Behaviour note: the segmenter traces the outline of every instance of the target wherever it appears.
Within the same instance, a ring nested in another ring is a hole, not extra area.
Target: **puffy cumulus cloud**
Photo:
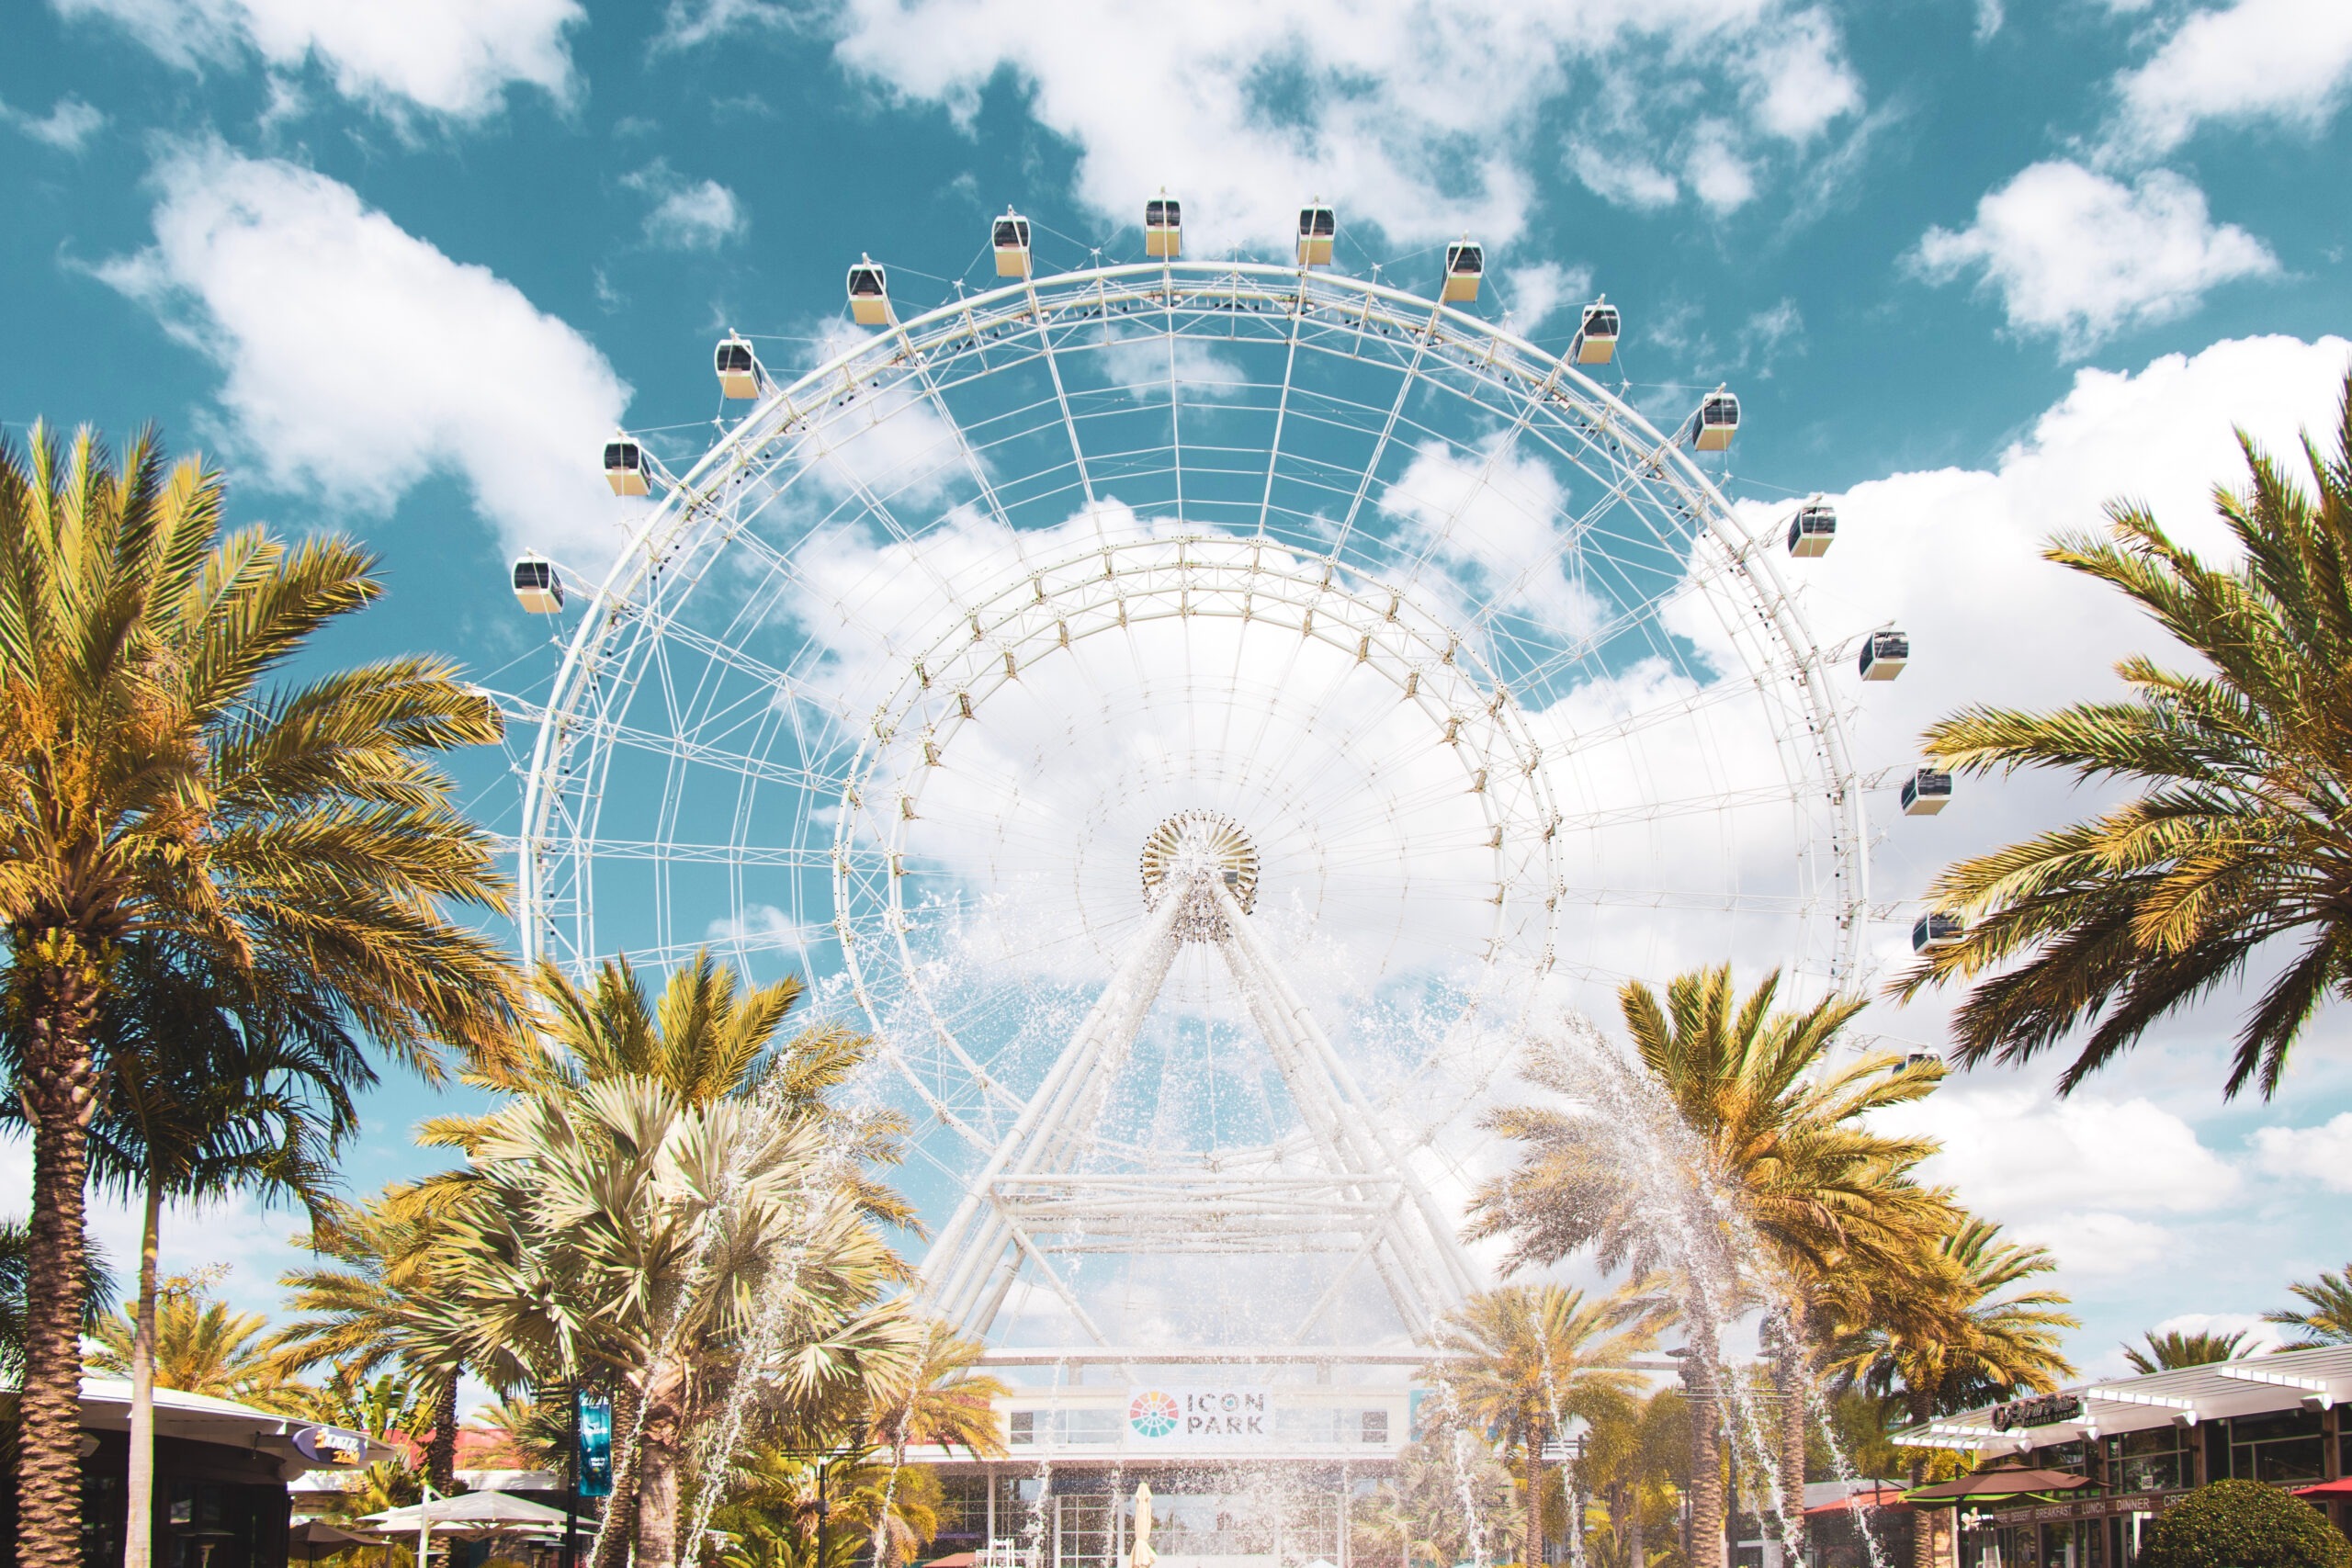
[[[1948,1085],[1929,1099],[1882,1113],[1886,1127],[1937,1137],[1943,1148],[1925,1168],[1929,1179],[1953,1186],[1968,1205],[2015,1224],[2088,1212],[2132,1214],[2202,1213],[2228,1201],[2240,1183],[2236,1169],[2204,1145],[2186,1120],[2143,1098],[2111,1100],[2086,1093],[2054,1101],[2039,1089],[1983,1087],[1964,1081]]]
[[[2352,1111],[2337,1114],[2323,1124],[2308,1127],[2270,1126],[2256,1130],[2252,1140],[2256,1166],[2266,1174],[2297,1180],[2315,1182],[2332,1191],[2352,1191]]]
[[[67,152],[79,152],[107,121],[103,112],[70,93],[57,101],[48,115],[39,117],[0,102],[0,121],[40,142]]]
[[[2241,1353],[2248,1355],[2260,1354],[2282,1348],[2289,1340],[2282,1327],[2253,1314],[2190,1312],[2165,1318],[2155,1325],[2153,1332],[2158,1336],[2177,1331],[2185,1335],[2208,1334],[2223,1337],[2242,1334],[2247,1337]]]
[[[731,189],[711,179],[690,183],[677,175],[664,161],[659,161],[623,178],[624,185],[654,199],[642,223],[647,243],[661,248],[679,250],[711,250],[742,234],[749,225]]]
[[[1510,325],[1523,337],[1536,333],[1564,305],[1580,305],[1591,299],[1594,278],[1589,267],[1566,266],[1551,260],[1510,270],[1502,277],[1502,296],[1510,310]]]
[[[1551,625],[1582,636],[1599,620],[1600,606],[1589,589],[1576,580],[1574,557],[1556,548],[1569,492],[1555,469],[1531,451],[1515,447],[1508,432],[1486,439],[1482,450],[1464,452],[1438,440],[1422,443],[1404,472],[1382,493],[1382,510],[1410,524],[1416,547],[1498,604],[1529,614]]]
[[[2009,325],[2018,332],[2054,336],[2067,354],[2079,354],[2125,328],[2177,318],[2197,308],[2207,291],[2228,281],[2276,274],[2278,263],[2261,241],[2237,226],[2212,222],[2203,193],[2177,174],[2154,170],[2129,186],[2072,162],[2053,161],[2034,164],[1981,199],[1973,223],[1958,231],[1931,227],[1912,254],[1912,265],[1929,280],[1943,284],[1971,274],[2001,298]]]
[[[485,268],[458,263],[364,204],[350,187],[287,162],[250,159],[210,142],[177,149],[158,164],[153,245],[99,268],[106,281],[149,307],[175,335],[209,357],[224,375],[219,400],[230,451],[274,485],[347,506],[388,511],[411,486],[435,473],[458,476],[504,539],[576,559],[609,555],[621,539],[616,507],[595,469],[595,449],[622,415],[628,391],[594,345]]]
[[[2130,1278],[2178,1254],[2178,1240],[2167,1226],[2109,1212],[2079,1212],[2022,1222],[2008,1228],[2009,1238],[2046,1248],[2057,1261],[2064,1278],[2099,1280]]]
[[[1006,73],[1026,88],[1035,118],[1077,146],[1079,195],[1100,212],[1131,222],[1144,197],[1163,186],[1187,198],[1187,223],[1207,246],[1287,237],[1299,200],[1317,193],[1340,204],[1342,221],[1371,220],[1394,240],[1430,240],[1475,227],[1497,243],[1517,235],[1534,193],[1540,112],[1555,101],[1573,104],[1578,145],[1591,150],[1596,187],[1614,199],[1670,201],[1688,185],[1713,207],[1737,206],[1767,164],[1793,164],[1864,99],[1827,9],[1780,0],[1578,0],[1536,7],[1508,0],[1466,0],[1438,12],[1411,0],[1272,0],[1247,6],[1172,6],[1148,0],[848,0],[831,10],[840,60],[854,73],[904,98],[944,105],[968,120],[987,86]],[[671,8],[670,39],[694,44],[735,26],[793,25],[785,6],[751,0],[683,1]],[[1691,130],[1688,104],[1702,93],[1735,116],[1721,146]],[[1618,168],[1628,160],[1649,174],[1630,181]]]
[[[2340,109],[2352,85],[2352,8],[2335,0],[2236,0],[2186,16],[2145,62],[2119,75],[2115,85],[2120,103],[2115,138],[2120,151],[2159,156],[2177,146],[2208,121],[2270,121],[2314,134]]]
[[[579,0],[407,0],[396,6],[309,0],[51,0],[62,16],[110,19],[167,62],[188,68],[239,61],[250,52],[274,71],[292,72],[314,59],[345,96],[396,116],[419,110],[460,120],[479,119],[501,108],[510,83],[538,86],[561,100],[572,92],[572,67],[565,33],[586,17]]]

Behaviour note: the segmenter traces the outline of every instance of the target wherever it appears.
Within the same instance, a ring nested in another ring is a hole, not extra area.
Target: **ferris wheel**
[[[819,365],[787,377],[731,332],[713,360],[730,419],[714,446],[674,472],[648,441],[617,434],[605,453],[615,492],[641,498],[628,550],[567,613],[560,564],[528,555],[514,569],[526,607],[571,616],[525,786],[521,870],[524,957],[580,970],[616,952],[658,965],[710,946],[760,978],[795,971],[879,1037],[920,1121],[910,1178],[946,1221],[924,1269],[938,1310],[1001,1338],[1032,1296],[1092,1338],[1246,1336],[1275,1289],[1296,1335],[1365,1335],[1365,1293],[1414,1332],[1476,1282],[1453,1238],[1463,1173],[1448,1136],[1512,1057],[1524,1010],[1559,990],[1596,1006],[1621,982],[1733,958],[1836,985],[1854,976],[1867,903],[1863,807],[1842,717],[1854,683],[1901,669],[1900,637],[1871,638],[1859,669],[1815,643],[1792,588],[1836,530],[1826,507],[1795,507],[1751,533],[1715,482],[1740,414],[1728,390],[1698,394],[1654,422],[1615,374],[1623,319],[1604,299],[1582,308],[1564,353],[1548,353],[1480,314],[1484,251],[1450,244],[1422,293],[1332,270],[1336,214],[1309,206],[1288,261],[1185,260],[1180,203],[1150,203],[1140,259],[1043,273],[1017,213],[990,225],[989,286],[930,308],[904,307],[872,258],[848,269],[844,321]]]

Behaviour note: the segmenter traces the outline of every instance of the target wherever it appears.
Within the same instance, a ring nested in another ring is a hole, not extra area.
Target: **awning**
[[[1948,1482],[1911,1490],[1904,1495],[1913,1503],[2005,1497],[2040,1493],[2072,1491],[2091,1484],[2085,1477],[2060,1471],[2042,1469],[1996,1468]]]
[[[1906,1506],[1907,1499],[1903,1489],[1898,1486],[1856,1491],[1846,1497],[1807,1506],[1803,1510],[1804,1517],[1810,1519],[1845,1514],[1849,1508],[1878,1508]]]
[[[2336,1480],[2288,1489],[2295,1495],[2300,1497],[2325,1499],[2352,1497],[2352,1476]]]

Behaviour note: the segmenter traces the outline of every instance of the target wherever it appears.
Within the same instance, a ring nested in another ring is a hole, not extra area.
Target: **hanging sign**
[[[332,1427],[310,1427],[298,1429],[292,1434],[291,1440],[298,1452],[316,1464],[339,1468],[358,1466],[364,1461],[368,1440],[358,1435]]]
[[[576,1394],[578,1439],[576,1458],[577,1495],[584,1498],[608,1497],[613,1491],[612,1409],[609,1397],[582,1390]]]
[[[1140,1385],[1131,1389],[1125,1410],[1127,1441],[1132,1445],[1150,1447],[1254,1447],[1271,1444],[1274,1434],[1271,1390],[1263,1386],[1167,1387]]]

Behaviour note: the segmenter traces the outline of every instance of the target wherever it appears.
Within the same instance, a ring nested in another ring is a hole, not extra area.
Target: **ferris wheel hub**
[[[1225,917],[1211,884],[1222,884],[1244,914],[1253,908],[1261,861],[1254,841],[1237,823],[1221,813],[1194,809],[1178,813],[1163,820],[1148,838],[1140,857],[1140,874],[1146,908],[1157,908],[1161,898],[1179,889],[1188,905],[1178,917],[1175,930],[1181,941],[1213,942],[1225,937]]]

